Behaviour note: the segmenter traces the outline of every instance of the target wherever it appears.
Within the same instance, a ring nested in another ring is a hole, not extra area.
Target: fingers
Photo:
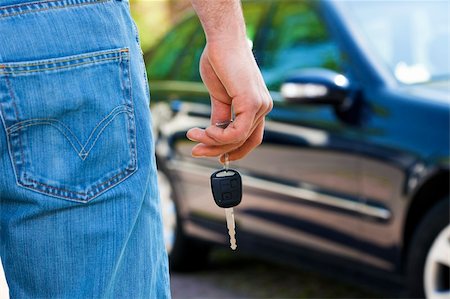
[[[235,119],[224,129],[218,127],[214,125],[208,127],[205,131],[206,135],[217,142],[219,145],[234,144],[238,144],[244,141],[249,135],[253,126],[255,118],[255,112],[248,110],[243,111],[245,112],[238,113],[237,111]]]
[[[245,142],[243,145],[233,151],[229,152],[228,151],[229,157],[229,161],[233,161],[241,159],[251,152],[254,149],[262,143],[264,131],[264,121],[262,121],[256,128],[252,134]],[[222,164],[223,163],[225,162],[223,156],[221,156],[220,160]]]
[[[197,144],[192,150],[192,156],[197,157],[216,157],[222,155],[227,152],[234,150],[235,147],[230,145],[226,146],[210,146],[203,144]]]
[[[241,145],[244,141],[240,142],[225,143],[218,140],[208,135],[207,131],[210,127],[203,129],[195,127],[188,130],[186,136],[192,141],[197,142],[206,146],[224,146],[229,145],[235,148],[231,148],[234,149]],[[263,119],[265,115],[261,115],[254,123],[249,135],[251,134],[256,127]],[[227,130],[214,126],[217,129],[222,131]],[[242,139],[246,139],[248,136],[244,136],[246,137]]]
[[[223,155],[225,153],[234,151],[241,147],[246,141],[236,144],[220,145],[216,141],[212,139],[206,134],[204,130],[199,129],[195,128],[190,130],[187,135],[191,137],[190,139],[193,140],[191,136],[196,136],[198,131],[198,135],[203,136],[205,138],[200,137],[199,139],[203,141],[195,140],[194,141],[203,142],[195,146],[192,150],[192,155],[195,157],[215,157]],[[264,115],[261,115],[256,122],[254,126],[251,131],[250,136],[254,135],[255,130],[259,128],[261,123],[264,123]]]
[[[250,122],[251,127],[248,134],[239,137],[238,133],[240,128],[239,126],[233,128],[234,122],[229,125],[225,130],[214,126],[209,127],[205,130],[197,128],[190,129],[187,134],[187,136],[190,140],[200,143],[192,148],[192,156],[197,157],[214,157],[221,156],[226,153],[229,153],[229,160],[232,161],[241,159],[249,153],[262,142],[264,130],[264,123],[265,113],[261,113],[257,120]],[[220,159],[223,164],[224,162],[223,156]],[[211,132],[212,128],[215,131]],[[233,141],[227,144],[231,140]]]
[[[223,164],[225,162],[223,156],[224,153],[229,153],[229,160],[232,161],[241,159],[249,153],[255,148],[260,145],[263,139],[264,127],[264,121],[258,125],[250,136],[243,144],[236,148],[232,145],[222,146],[208,146],[203,144],[199,144],[194,147],[191,154],[195,157],[212,157],[221,156],[220,160]]]

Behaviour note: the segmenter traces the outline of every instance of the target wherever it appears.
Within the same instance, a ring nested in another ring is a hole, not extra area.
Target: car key
[[[240,174],[236,170],[230,169],[222,169],[215,172],[211,175],[211,186],[214,200],[218,206],[225,209],[227,226],[230,239],[231,247],[234,251],[237,247],[235,237],[235,224],[233,207],[238,205],[241,201],[242,195],[242,182]]]
[[[241,201],[242,195],[242,180],[240,175],[235,169],[229,169],[229,163],[228,152],[224,156],[224,168],[215,172],[211,176],[211,186],[214,200],[218,206],[225,209],[226,218],[228,233],[229,233],[231,249],[235,250],[237,247],[235,236],[235,223],[233,207],[238,205]],[[225,122],[221,123],[217,123],[216,125],[222,128],[226,128],[230,122]]]

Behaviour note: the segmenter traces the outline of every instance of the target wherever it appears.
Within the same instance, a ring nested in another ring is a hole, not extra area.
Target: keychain
[[[228,231],[230,238],[230,246],[233,251],[237,248],[235,236],[235,223],[233,207],[237,206],[241,202],[242,196],[242,180],[238,171],[229,168],[229,153],[224,153],[224,165],[223,169],[217,171],[212,174],[210,179],[213,196],[216,204],[220,207],[225,209],[226,219]],[[216,126],[225,129],[232,121],[216,123]]]

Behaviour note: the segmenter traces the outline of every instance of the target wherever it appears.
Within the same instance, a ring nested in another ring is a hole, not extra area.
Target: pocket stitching
[[[84,196],[88,195],[92,191],[95,195],[89,197],[89,196],[85,199],[76,199],[71,197],[67,197],[61,194],[55,194],[47,192],[43,190],[33,188],[33,186],[27,185],[20,181],[19,180],[19,184],[23,186],[38,192],[48,194],[54,195],[75,201],[86,202],[94,198],[113,187],[114,185],[109,186],[109,187],[102,190],[95,194],[93,190],[108,183],[113,180],[114,180],[119,176],[128,171],[131,175],[136,169],[129,168],[125,168],[124,170],[105,181],[94,186],[87,192],[83,192],[68,190],[63,188],[51,186],[41,182],[33,180],[34,179],[29,178],[24,175],[25,180],[36,184],[44,186],[50,189],[60,190],[69,193],[78,194]],[[117,183],[122,181],[129,176],[125,176],[120,179]]]
[[[122,113],[127,113],[131,116],[132,112],[127,110],[128,107],[124,105],[121,105],[114,108],[109,114],[99,121],[92,131],[85,143],[83,145],[80,141],[70,128],[65,124],[57,119],[45,118],[38,118],[25,120],[17,123],[7,128],[6,127],[7,134],[11,134],[23,128],[29,127],[37,125],[49,125],[53,127],[63,134],[70,143],[81,159],[85,160],[94,146],[101,134],[114,119],[118,115]],[[70,137],[58,126],[61,126],[70,133],[71,137],[75,140],[79,147],[79,149],[77,148]],[[98,127],[103,124],[104,124],[100,131],[94,135]],[[95,138],[93,142],[90,142],[93,136]],[[88,145],[90,145],[89,150],[85,150]],[[105,125],[104,122],[109,118],[108,122]]]
[[[89,144],[89,142],[92,137],[94,133],[101,124],[112,115],[111,121],[113,120],[115,116],[122,112],[126,112],[128,111],[123,111],[115,112],[115,110],[119,110],[119,108],[123,108],[124,106],[125,105],[122,105],[115,107],[113,110],[98,123],[97,124],[91,132],[84,145],[83,144],[82,146],[80,142],[81,149],[80,152],[84,151],[85,147]],[[100,135],[103,130],[102,128],[102,130],[99,134],[98,132],[96,139]],[[92,148],[93,144],[91,147]]]
[[[95,145],[95,144],[102,133],[114,119],[116,116],[122,113],[125,113],[130,114],[129,117],[132,117],[130,113],[127,111],[119,111],[112,115],[110,119],[101,129],[100,132],[98,132],[95,136],[95,138],[92,144],[86,152],[85,148],[89,143],[91,137],[89,137],[85,144],[82,148],[80,152],[80,156],[81,154],[84,158],[81,159],[85,160],[89,154],[91,150]],[[108,114],[108,116],[101,120],[101,122],[99,123],[91,134],[93,134],[93,133],[99,125],[105,121],[109,116]]]
[[[72,136],[79,145],[81,149],[83,147],[76,136],[73,133],[67,126],[56,120],[51,119],[47,119],[50,120],[47,122],[43,121],[39,122],[35,122],[30,124],[23,125],[9,133],[7,134],[11,134],[15,132],[20,131],[20,129],[28,127],[37,125],[46,124],[51,126],[58,130],[61,134],[63,134],[70,143],[81,159],[81,157],[78,150],[75,146],[72,141],[63,130],[61,130],[58,126],[53,123],[56,122],[60,124],[67,129]]]
[[[62,122],[57,120],[58,119],[42,118],[36,118],[34,119],[30,119],[19,122],[7,128],[7,134],[11,134],[23,128],[29,127],[35,125],[43,124],[47,124],[52,126],[59,130],[60,132],[66,136],[68,136],[53,123],[56,123],[64,127],[72,136],[78,144],[81,149],[83,146],[79,140],[73,132]],[[78,151],[74,145],[74,149],[78,152]],[[70,139],[69,137],[68,140],[69,141],[73,144]],[[23,124],[25,123],[30,123],[28,124]]]

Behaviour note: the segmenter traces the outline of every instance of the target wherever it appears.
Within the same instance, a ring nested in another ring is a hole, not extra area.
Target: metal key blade
[[[235,236],[235,227],[234,212],[233,208],[227,208],[223,209],[225,210],[227,226],[230,239],[230,246],[232,250],[236,250],[237,246]]]

